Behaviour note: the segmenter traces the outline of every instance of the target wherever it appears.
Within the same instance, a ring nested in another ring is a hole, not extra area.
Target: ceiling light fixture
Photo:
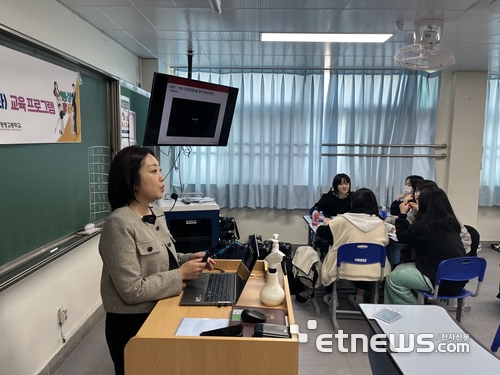
[[[220,14],[222,13],[221,4],[221,0],[208,0],[208,2],[212,10],[218,14]]]
[[[393,34],[372,34],[358,33],[354,34],[340,33],[261,33],[261,41],[284,42],[319,42],[342,43],[382,43],[388,40]]]

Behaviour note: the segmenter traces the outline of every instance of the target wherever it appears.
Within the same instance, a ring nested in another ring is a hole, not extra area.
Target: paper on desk
[[[397,235],[393,233],[389,233],[388,235],[390,239],[392,239],[394,241],[398,242],[398,240]]]
[[[229,326],[229,319],[221,319],[199,318],[183,318],[174,336],[199,336],[201,332]]]

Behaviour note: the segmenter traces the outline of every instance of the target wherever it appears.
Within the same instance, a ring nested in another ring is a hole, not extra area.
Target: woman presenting
[[[115,368],[115,374],[124,374],[124,349],[129,339],[135,335],[149,315],[158,300],[180,294],[182,290],[182,280],[195,279],[205,268],[212,269],[215,262],[209,258],[207,262],[201,262],[204,252],[199,252],[192,254],[177,254],[174,245],[174,241],[167,227],[163,211],[151,202],[163,197],[164,181],[159,164],[150,149],[135,146],[130,146],[120,151],[113,160],[109,173],[108,197],[112,211],[103,228],[99,244],[99,250],[103,263],[101,282],[101,295],[106,315],[105,333],[108,346]]]

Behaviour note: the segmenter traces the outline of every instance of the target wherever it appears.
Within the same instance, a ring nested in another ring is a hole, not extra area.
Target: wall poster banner
[[[130,145],[129,130],[129,119],[130,103],[130,99],[124,96],[120,96],[121,121],[121,147],[122,149]]]
[[[129,111],[129,141],[130,145],[136,145],[136,113],[133,111]]]
[[[0,46],[0,65],[2,74],[0,74],[0,144],[51,143],[66,143],[81,142],[80,99],[78,73],[41,60],[31,56]]]

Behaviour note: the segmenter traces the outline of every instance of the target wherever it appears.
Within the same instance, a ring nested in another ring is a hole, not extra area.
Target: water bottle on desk
[[[314,210],[311,217],[312,221],[312,225],[314,226],[318,226],[320,219],[319,221],[320,216],[319,212],[316,210]]]
[[[324,216],[323,211],[319,211],[319,224],[322,225],[324,224]]]
[[[382,206],[381,210],[380,211],[380,217],[385,220],[386,219],[388,215],[387,211],[386,206]]]

